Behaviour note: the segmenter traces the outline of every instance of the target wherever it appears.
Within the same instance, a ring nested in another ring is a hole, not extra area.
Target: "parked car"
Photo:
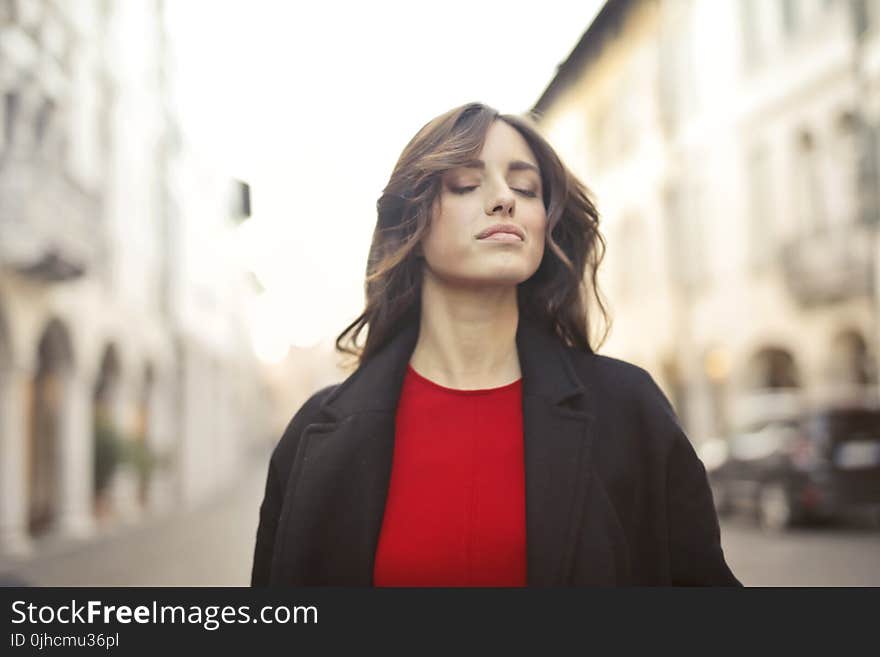
[[[700,454],[706,467],[717,510],[720,516],[738,509],[752,512],[758,521],[768,529],[780,530],[802,522],[831,519],[854,509],[865,509],[880,514],[880,409],[871,407],[822,407],[796,415],[757,422],[723,439],[709,441],[701,447]]]

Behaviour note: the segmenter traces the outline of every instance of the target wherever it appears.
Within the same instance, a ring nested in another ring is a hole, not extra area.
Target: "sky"
[[[450,0],[432,3],[391,1],[302,3],[262,0],[177,0],[167,3],[169,31],[177,49],[176,99],[187,140],[233,175],[251,183],[253,217],[240,227],[239,247],[266,291],[253,309],[257,355],[269,362],[281,359],[291,345],[306,348],[333,338],[361,313],[367,254],[376,217],[376,202],[403,147],[421,126],[448,109],[470,101],[483,101],[509,114],[530,110],[601,7],[601,0],[546,0],[542,1]]]

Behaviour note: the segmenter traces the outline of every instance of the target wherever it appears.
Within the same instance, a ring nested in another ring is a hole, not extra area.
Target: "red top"
[[[374,565],[374,586],[526,586],[525,482],[522,419],[522,379],[498,388],[463,390],[444,387],[425,378],[408,365],[398,405],[391,478]]]

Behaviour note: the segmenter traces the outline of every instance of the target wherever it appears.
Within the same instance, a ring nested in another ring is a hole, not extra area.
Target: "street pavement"
[[[37,586],[248,586],[260,502],[262,498],[268,454],[242,465],[242,478],[236,485],[197,509],[147,521],[136,529],[127,529],[89,543],[57,546],[27,560],[0,563],[0,580],[22,582]],[[794,530],[777,535],[764,532],[744,517],[735,517],[722,522],[722,542],[727,560],[736,576],[747,586],[880,586],[880,528],[863,523],[841,523],[836,525]]]
[[[736,576],[747,586],[880,586],[880,529],[873,523],[857,517],[822,526],[799,527],[777,534],[769,533],[759,528],[744,515],[722,521],[722,545],[728,563]]]
[[[50,553],[22,561],[0,563],[0,579],[42,586],[249,586],[259,507],[263,493],[268,459],[267,455],[242,464],[242,478],[232,488],[222,491],[217,497],[193,510],[147,521],[141,526],[84,544],[52,547]]]

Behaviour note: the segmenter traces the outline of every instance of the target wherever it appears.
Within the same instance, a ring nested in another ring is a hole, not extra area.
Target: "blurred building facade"
[[[172,86],[174,46],[168,41],[162,0],[106,1],[0,0],[0,519],[0,554],[26,554],[55,539],[90,538],[109,526],[198,501],[234,478],[237,461],[253,441],[267,438],[267,412],[263,384],[244,321],[244,302],[253,290],[233,251],[235,228],[248,215],[246,186],[225,176],[190,147],[176,118]]]
[[[727,431],[762,414],[820,400],[876,397],[878,339],[877,136],[880,71],[880,1],[838,0],[608,0],[534,107],[544,130],[569,165],[596,195],[609,250],[599,280],[610,302],[615,324],[603,351],[637,362],[651,372],[672,400],[695,442]]]

